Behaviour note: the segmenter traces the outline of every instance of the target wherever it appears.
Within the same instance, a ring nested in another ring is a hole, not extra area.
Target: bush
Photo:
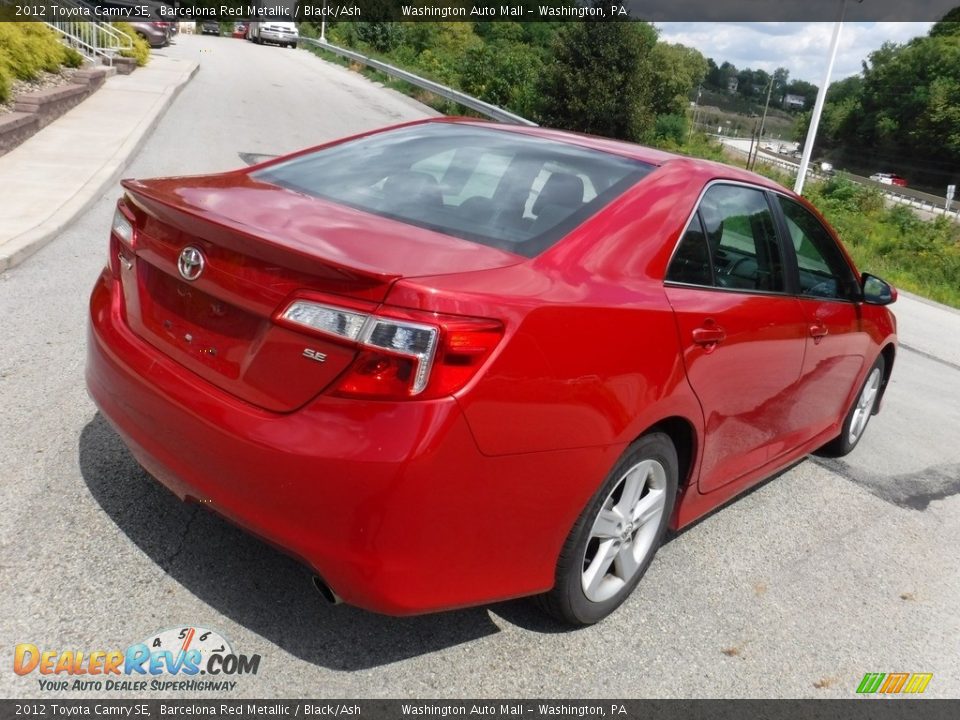
[[[110,24],[118,30],[130,36],[133,40],[134,44],[132,50],[121,51],[120,56],[134,58],[139,67],[145,66],[149,60],[150,51],[150,47],[148,42],[135,32],[131,25],[125,22],[115,22]]]
[[[910,209],[901,205],[886,207],[881,193],[877,189],[861,187],[841,178],[833,178],[825,182],[808,184],[806,194],[835,228],[851,252],[859,268],[879,275],[905,289],[960,308],[960,227],[953,221],[941,216],[932,221],[924,221]]]
[[[41,71],[58,72],[61,66],[70,60],[67,50],[57,39],[53,31],[40,23],[22,22],[1,22],[0,27],[0,66],[4,66],[7,72],[14,77],[23,80],[32,80],[38,77]]]
[[[13,79],[13,74],[0,59],[0,102],[6,101],[9,98]]]
[[[686,116],[677,114],[658,115],[655,122],[654,131],[656,140],[659,144],[670,140],[678,146],[683,143],[688,133],[687,119]]]
[[[63,65],[75,67],[82,63],[82,58],[75,52],[61,45],[54,32],[41,23],[31,22],[0,22],[0,100],[8,99],[13,79],[34,80],[44,71],[58,72]],[[0,21],[5,17],[0,14]]]

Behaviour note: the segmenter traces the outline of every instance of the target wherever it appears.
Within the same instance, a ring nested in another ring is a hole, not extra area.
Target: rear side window
[[[666,277],[670,281],[750,291],[771,292],[783,292],[785,288],[783,265],[773,215],[764,192],[755,188],[718,184],[709,188],[702,199],[691,226],[678,246]]]
[[[402,128],[347,142],[253,172],[253,178],[369,212],[531,257],[543,251],[653,170],[651,165],[620,156],[554,141],[490,129],[453,124],[435,123]]]
[[[691,222],[678,247],[668,270],[667,280],[678,283],[708,286],[713,285],[712,266],[706,238],[698,212]]]

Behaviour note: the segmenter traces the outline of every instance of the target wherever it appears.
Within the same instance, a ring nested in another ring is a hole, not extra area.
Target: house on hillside
[[[739,81],[737,77],[730,77],[727,81],[727,91],[729,94],[733,94],[737,92]]]
[[[806,103],[806,99],[803,95],[786,94],[783,99],[782,103],[784,108],[792,110],[804,110]]]

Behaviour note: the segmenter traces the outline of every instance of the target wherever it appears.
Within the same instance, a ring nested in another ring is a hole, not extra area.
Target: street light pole
[[[834,26],[829,60],[823,82],[819,90],[811,118],[794,189],[798,195],[802,192],[825,100],[837,53],[840,35],[846,10],[847,0],[842,0],[840,14]]]
[[[320,41],[324,43],[326,42],[325,34],[326,14],[327,2],[324,0],[323,7],[323,12],[321,20],[321,30]]]

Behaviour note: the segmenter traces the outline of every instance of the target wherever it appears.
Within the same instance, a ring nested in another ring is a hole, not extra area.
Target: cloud
[[[696,48],[719,64],[726,60],[740,68],[762,69],[771,72],[781,66],[789,69],[791,79],[803,79],[818,85],[822,82],[826,67],[834,23],[705,23],[678,22],[674,23],[657,23],[663,40]],[[833,81],[859,73],[868,55],[887,41],[902,43],[928,32],[931,23],[848,22],[843,25]]]

